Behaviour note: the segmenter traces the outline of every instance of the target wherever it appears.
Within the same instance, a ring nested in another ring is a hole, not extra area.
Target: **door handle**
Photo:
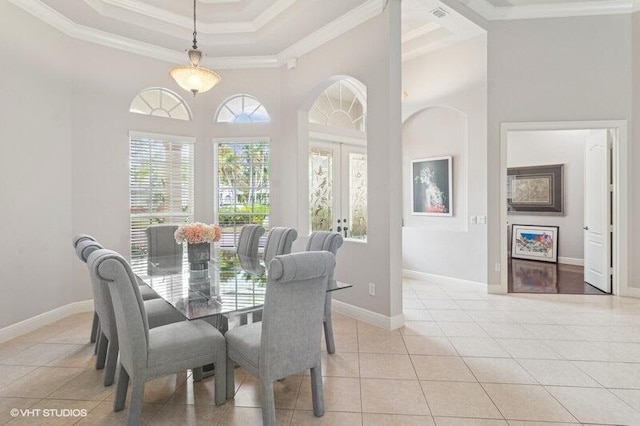
[[[588,226],[584,226],[583,229],[585,230],[589,230],[589,227]]]

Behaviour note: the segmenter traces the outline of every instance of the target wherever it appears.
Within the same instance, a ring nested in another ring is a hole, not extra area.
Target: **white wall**
[[[403,106],[404,123],[403,128],[403,267],[409,270],[481,282],[486,282],[486,259],[487,225],[469,224],[469,216],[486,215],[486,154],[487,140],[486,136],[487,98],[486,36],[480,36],[403,64],[403,87],[409,95]],[[412,215],[411,194],[411,159],[453,155],[453,182],[454,204],[452,217],[432,217]]]
[[[0,68],[0,195],[2,202],[0,218],[0,328],[83,298],[73,295],[71,265],[74,256],[71,245],[71,79],[66,72],[65,63],[68,59],[65,49],[67,42],[64,36],[44,25],[31,26],[33,19],[7,2],[0,2],[0,55],[3,59]]]
[[[631,120],[631,18],[628,14],[607,16],[503,21],[491,21],[488,38],[489,112],[488,123],[489,127],[488,176],[489,235],[500,235],[500,199],[500,124],[504,122],[612,120]],[[494,264],[500,262],[500,238],[488,238],[489,284],[500,284],[500,273],[494,270]],[[636,233],[630,236],[629,264],[638,269],[640,255],[636,246],[640,235]],[[632,209],[629,216],[634,233],[638,230],[638,211]],[[629,161],[640,163],[640,151],[633,148],[633,141]],[[636,169],[630,177],[630,182],[638,182]],[[630,274],[632,282],[638,282],[638,274]]]
[[[558,254],[560,258],[569,258],[573,260],[584,260],[584,234],[583,230],[584,218],[584,155],[588,130],[566,130],[564,131],[520,131],[510,132],[508,136],[507,157],[508,167],[517,167],[541,165],[564,164],[564,215],[539,215],[515,214],[507,216],[509,225],[514,224],[559,226],[559,243]]]

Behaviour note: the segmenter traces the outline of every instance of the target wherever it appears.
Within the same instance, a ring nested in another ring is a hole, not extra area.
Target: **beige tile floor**
[[[334,319],[337,354],[322,356],[326,413],[321,419],[313,417],[308,373],[289,377],[275,384],[278,422],[283,425],[508,425],[515,426],[583,424],[640,425],[640,300],[605,296],[573,295],[488,295],[481,286],[441,285],[406,279],[404,284],[405,328],[391,332],[335,314]],[[93,348],[87,341],[91,315],[78,314],[0,345],[0,424],[64,425],[69,424],[108,425],[124,424],[126,412],[112,413],[113,388],[102,387],[102,373],[93,369]],[[237,368],[236,398],[219,407],[214,406],[213,377],[194,384],[190,372],[156,379],[147,385],[141,422],[151,425],[261,425],[257,381]],[[86,410],[85,417],[11,417],[11,408]]]

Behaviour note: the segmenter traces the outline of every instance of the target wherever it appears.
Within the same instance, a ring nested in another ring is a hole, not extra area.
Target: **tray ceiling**
[[[220,68],[259,67],[281,66],[382,13],[388,0],[197,0],[199,46],[206,52],[205,65]],[[173,62],[184,62],[184,50],[189,47],[192,37],[193,12],[191,0],[8,0],[71,37]],[[483,33],[481,29],[438,0],[402,0],[402,25],[403,59],[409,59]],[[556,13],[560,16],[585,10],[589,14],[631,11],[634,0],[459,0],[487,19],[511,19],[523,15]],[[432,13],[438,9],[445,14]]]

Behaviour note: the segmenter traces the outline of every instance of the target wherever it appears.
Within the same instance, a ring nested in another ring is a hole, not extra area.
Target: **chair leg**
[[[330,355],[331,354],[335,353],[335,347],[331,315],[331,305],[332,297],[330,293],[327,293],[325,301],[325,307],[324,320],[323,324],[327,351]]]
[[[135,426],[139,425],[139,420],[141,412],[143,400],[144,393],[145,383],[144,377],[133,377],[132,383],[131,396],[128,417],[127,426]]]
[[[227,364],[226,350],[222,349],[216,358],[215,363],[215,368],[216,372],[215,377],[215,405],[221,405],[225,403],[227,398],[227,377],[228,373]],[[231,371],[231,374],[234,375],[234,371]]]
[[[235,364],[233,360],[227,357],[226,362],[226,399],[233,399],[235,395]],[[217,377],[218,371],[216,375]]]
[[[117,340],[115,341],[110,341],[108,345],[108,350],[107,350],[105,370],[104,377],[104,386],[111,386],[114,382],[118,357],[118,353],[119,349]]]
[[[311,383],[312,399],[314,415],[317,417],[323,416],[324,412],[323,387],[321,373],[321,365],[319,362],[318,365],[310,370],[311,376]]]
[[[203,378],[203,367],[199,367],[195,368],[192,368],[193,378],[194,382],[198,382],[202,380]]]
[[[99,320],[97,315],[98,314],[94,312],[93,320],[92,325],[90,338],[90,342],[92,343],[96,342],[98,329],[98,324]]]
[[[124,409],[128,387],[129,381],[129,375],[125,368],[118,362],[118,376],[114,402],[114,411],[120,411]]]
[[[261,380],[261,399],[263,422],[263,426],[276,426],[275,400],[273,390],[273,382],[269,381],[266,383]]]
[[[102,334],[100,323],[98,321],[97,330],[97,335],[95,344],[94,349],[94,354],[97,354],[98,352],[99,347],[100,343],[100,338]]]
[[[95,368],[100,369],[104,368],[107,352],[109,342],[105,335],[101,332],[99,339],[98,351],[97,356]]]

